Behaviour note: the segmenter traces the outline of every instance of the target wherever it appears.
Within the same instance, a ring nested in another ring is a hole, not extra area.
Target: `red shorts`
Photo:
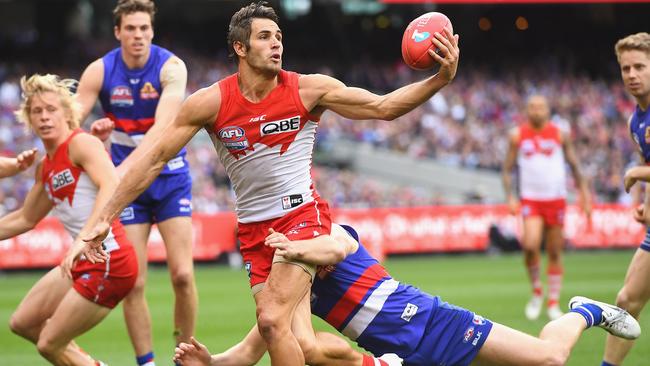
[[[109,253],[111,258],[104,263],[99,263],[93,264],[86,260],[78,261],[72,270],[73,282],[73,288],[81,295],[85,298],[99,305],[113,309],[131,290],[134,286],[137,278],[138,270],[138,265],[135,251],[130,244],[129,244]],[[120,244],[124,241],[120,239]]]
[[[329,235],[331,231],[331,220],[328,203],[317,197],[315,201],[307,203],[284,216],[260,222],[250,223],[238,223],[238,238],[240,242],[240,249],[249,277],[251,287],[265,282],[271,270],[275,249],[264,245],[265,239],[269,234],[268,229],[272,228],[277,232],[283,233],[290,240],[304,240],[313,238],[319,235]]]
[[[543,201],[523,199],[521,201],[521,212],[524,218],[531,217],[542,217],[546,226],[563,226],[566,206],[566,200],[562,199]]]

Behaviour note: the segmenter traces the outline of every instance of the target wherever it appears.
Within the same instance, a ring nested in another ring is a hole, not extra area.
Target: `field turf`
[[[428,292],[442,296],[444,300],[470,309],[490,319],[532,334],[538,334],[546,321],[544,317],[531,323],[524,318],[523,309],[530,293],[520,255],[489,256],[483,255],[440,255],[391,258],[384,264],[397,280],[415,285]],[[224,266],[202,264],[197,266],[196,275],[200,298],[200,309],[196,336],[214,352],[222,350],[240,340],[254,323],[254,304],[249,292],[245,271],[232,270]],[[563,308],[572,295],[579,294],[611,302],[622,284],[625,272],[634,251],[578,252],[568,253],[565,258],[565,280],[562,299]],[[44,272],[11,272],[0,274],[0,344],[3,352],[0,365],[46,365],[33,345],[11,333],[6,325],[13,310],[27,291]],[[152,266],[149,274],[147,296],[154,324],[154,337],[157,365],[170,365],[174,342],[172,336],[172,307],[173,297],[166,267]],[[121,308],[117,307],[98,327],[78,339],[78,343],[91,354],[113,366],[136,365],[122,318]],[[574,350],[568,364],[576,366],[599,366],[606,333],[600,329],[586,331]],[[647,307],[641,320],[643,334],[627,359],[626,366],[650,365],[650,320]],[[317,329],[332,329],[319,320],[315,320]],[[268,356],[259,365],[269,365]]]

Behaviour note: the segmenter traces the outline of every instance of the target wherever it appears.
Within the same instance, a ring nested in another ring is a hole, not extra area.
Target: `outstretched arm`
[[[445,34],[436,34],[432,41],[445,57],[442,57],[431,50],[429,54],[441,65],[438,73],[424,80],[403,87],[383,96],[379,96],[364,89],[349,87],[336,79],[323,75],[305,75],[300,78],[300,89],[301,97],[307,109],[317,114],[322,113],[325,109],[329,109],[347,118],[358,120],[373,119],[392,120],[409,112],[429,99],[438,91],[454,79],[459,61],[458,35],[454,36],[449,30],[445,28]]]
[[[39,166],[36,170],[35,182],[27,195],[24,203],[21,208],[6,215],[0,218],[0,240],[4,240],[31,230],[37,223],[45,217],[52,207],[51,202],[47,196],[43,183],[40,177],[42,166]]]
[[[199,342],[193,337],[191,337],[191,343],[187,343],[181,342],[175,350],[174,362],[179,362],[184,366],[244,366],[255,365],[261,358],[267,350],[266,344],[260,334],[256,324],[254,325],[244,339],[224,352],[215,355],[211,355],[207,347]]]
[[[106,236],[110,227],[110,223],[118,217],[123,208],[145,190],[158,175],[167,161],[176,155],[180,150],[206,123],[215,119],[218,112],[221,98],[218,83],[210,87],[199,90],[185,101],[180,111],[172,123],[165,128],[158,139],[145,141],[135,150],[142,150],[137,159],[132,162],[110,200],[101,212],[96,223],[89,224],[93,229],[81,236],[89,244],[83,252],[91,261],[100,260],[102,256],[97,256],[102,241]]]
[[[18,156],[14,158],[10,158],[0,157],[0,178],[12,176],[17,174],[25,170],[31,166],[34,162],[37,154],[37,149],[33,148],[33,149],[21,152]]]
[[[163,89],[155,113],[155,122],[145,135],[141,144],[148,144],[159,139],[163,130],[172,122],[179,111],[183,102],[185,96],[187,81],[187,70],[185,65],[182,60],[174,56],[166,62],[161,70],[160,80]],[[132,163],[138,160],[144,149],[135,149],[118,167],[118,173],[121,176],[127,171]]]
[[[80,233],[84,233],[90,231],[93,223],[97,221],[102,209],[106,204],[115,190],[119,182],[119,178],[107,152],[104,150],[104,146],[100,140],[96,137],[88,134],[78,134],[71,141],[68,149],[71,162],[84,170],[90,179],[97,188],[96,196],[91,214]],[[85,244],[81,238],[77,237],[67,252],[61,263],[61,268],[64,275],[72,276],[70,271],[75,261],[85,246]]]

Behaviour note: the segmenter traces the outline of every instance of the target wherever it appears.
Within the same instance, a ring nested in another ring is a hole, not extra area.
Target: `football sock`
[[[155,366],[154,355],[153,351],[146,354],[139,356],[136,357],[137,364],[140,366]]]
[[[384,361],[369,355],[363,355],[363,359],[362,366],[388,366],[388,364]]]
[[[570,310],[570,312],[574,312],[582,315],[585,319],[587,324],[586,328],[589,328],[593,326],[598,325],[602,323],[602,309],[594,304],[583,304]]]
[[[542,296],[543,292],[542,289],[542,285],[540,277],[540,271],[539,262],[531,265],[527,265],[528,274],[532,285],[533,291],[534,296]]]
[[[563,269],[561,265],[559,266],[549,266],[547,275],[548,279],[548,307],[557,306],[559,303],[560,294],[561,290],[563,274]]]

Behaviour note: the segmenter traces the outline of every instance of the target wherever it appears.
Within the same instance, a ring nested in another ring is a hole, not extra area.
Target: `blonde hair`
[[[633,34],[623,38],[618,41],[615,46],[615,50],[617,58],[620,59],[621,53],[625,51],[636,50],[646,53],[646,55],[650,56],[650,34],[646,32],[642,32]]]
[[[60,79],[58,75],[48,74],[45,75],[35,74],[28,78],[24,75],[20,81],[22,92],[22,101],[20,107],[15,113],[18,121],[26,125],[28,129],[31,129],[30,116],[31,103],[34,97],[50,91],[58,95],[66,116],[68,125],[72,129],[78,128],[80,124],[81,114],[81,105],[77,102],[76,97],[72,90],[76,85],[78,81],[71,79]]]

